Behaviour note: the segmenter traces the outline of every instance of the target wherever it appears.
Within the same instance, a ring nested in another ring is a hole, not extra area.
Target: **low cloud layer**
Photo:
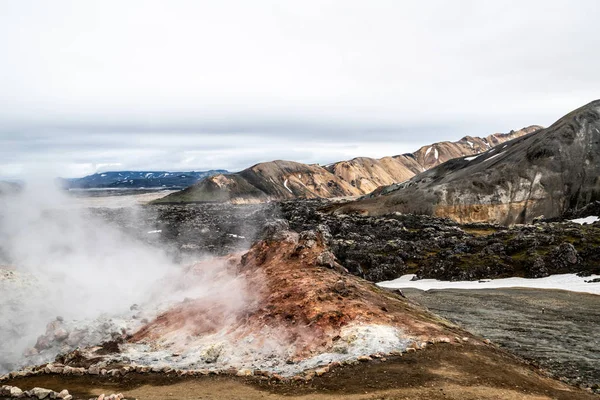
[[[257,162],[280,158],[323,163],[356,156],[382,156],[410,151],[429,142],[517,129],[530,124],[547,125],[569,111],[598,97],[600,57],[591,50],[599,47],[600,30],[595,20],[597,4],[594,0],[479,2],[315,1],[293,2],[267,1],[249,2],[154,1],[102,2],[9,0],[0,2],[0,49],[3,55],[0,74],[0,177],[19,177],[32,166],[53,165],[58,175],[75,176],[108,169],[166,169],[175,170],[221,168],[237,170]]]

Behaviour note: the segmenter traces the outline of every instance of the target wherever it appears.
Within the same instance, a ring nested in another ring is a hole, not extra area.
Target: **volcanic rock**
[[[321,200],[286,201],[280,204],[281,215],[289,221],[290,228],[298,232],[322,229],[328,232],[329,251],[333,253],[337,261],[353,274],[375,282],[395,279],[406,274],[416,274],[416,278],[432,278],[444,280],[470,280],[516,276],[533,278],[562,273],[579,273],[585,275],[600,273],[600,224],[580,225],[567,222],[551,222],[539,221],[534,225],[518,225],[510,227],[487,224],[460,224],[451,220],[423,215],[400,214],[396,213],[380,217],[326,213],[332,203]]]

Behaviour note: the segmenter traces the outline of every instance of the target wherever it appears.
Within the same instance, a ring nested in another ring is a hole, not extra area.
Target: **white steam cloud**
[[[227,283],[235,278],[231,274],[211,272],[205,275],[203,282],[196,284],[192,290],[177,284],[177,275],[181,269],[160,249],[130,237],[116,226],[93,215],[66,194],[57,189],[52,179],[41,179],[27,184],[20,192],[0,197],[0,374],[21,367],[25,363],[50,361],[58,353],[68,349],[65,344],[76,345],[97,344],[90,341],[103,339],[106,332],[93,328],[99,324],[114,330],[131,327],[125,320],[137,321],[154,315],[130,309],[131,304],[155,304],[150,308],[156,315],[158,302],[181,300],[183,296],[225,298],[223,291],[214,288],[232,289]],[[60,339],[61,346],[46,345],[47,350],[41,351],[33,350],[34,357],[25,360],[23,354],[29,352],[44,332],[50,342]],[[63,327],[73,334],[62,339]],[[243,307],[243,299],[237,299],[235,307]],[[89,341],[80,341],[86,335]]]

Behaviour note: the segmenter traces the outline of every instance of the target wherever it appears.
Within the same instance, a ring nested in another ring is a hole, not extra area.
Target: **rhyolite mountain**
[[[97,173],[80,178],[61,179],[60,183],[64,188],[71,189],[114,188],[125,188],[129,189],[150,188],[180,189],[192,185],[201,179],[217,174],[228,173],[224,170],[211,170],[209,171],[195,171],[179,172],[157,171],[116,171]]]
[[[596,100],[566,115],[549,127],[499,145],[477,156],[456,158],[420,174],[406,182],[385,187],[359,200],[334,208],[333,212],[350,213],[355,212],[368,215],[381,215],[393,212],[431,215],[451,218],[459,222],[493,222],[508,225],[516,223],[530,223],[537,217],[558,218],[583,208],[592,202],[600,200],[600,100]]]
[[[365,195],[382,186],[404,181],[423,171],[453,158],[480,153],[489,149],[495,145],[540,130],[540,126],[530,126],[517,131],[493,134],[483,138],[467,136],[456,142],[441,142],[421,147],[417,152],[377,159],[361,157],[324,166],[310,165],[289,161],[279,160],[257,164],[240,172],[229,174],[220,174],[209,177],[180,192],[174,193],[156,201],[156,203],[216,202],[251,203],[299,198],[328,198]]]

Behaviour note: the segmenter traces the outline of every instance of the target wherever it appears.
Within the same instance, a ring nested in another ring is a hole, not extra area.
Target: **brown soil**
[[[438,344],[421,351],[407,354],[403,356],[335,368],[330,373],[307,382],[295,382],[277,383],[256,377],[242,378],[229,376],[179,377],[160,374],[130,374],[120,378],[107,377],[44,375],[12,380],[6,383],[27,389],[37,386],[58,390],[66,388],[77,397],[87,398],[93,395],[122,392],[129,398],[153,400],[164,399],[274,399],[290,398],[323,399],[489,399],[595,399],[599,397],[540,375],[534,368],[523,363],[513,356],[491,346],[460,345],[456,346]]]

